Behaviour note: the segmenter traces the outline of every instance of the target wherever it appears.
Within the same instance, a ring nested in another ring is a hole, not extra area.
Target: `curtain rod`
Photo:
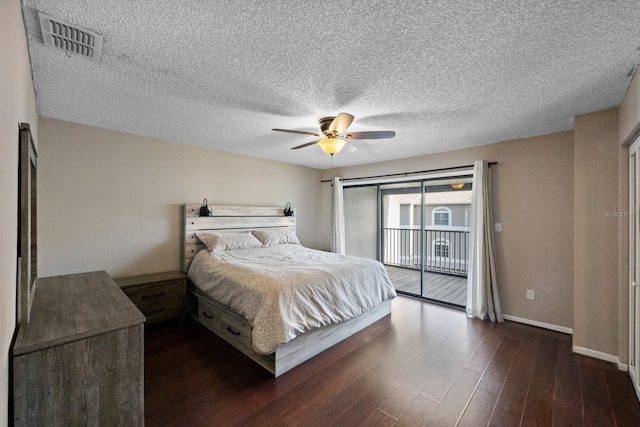
[[[463,165],[465,166],[460,166],[444,168],[435,169],[419,171],[411,172],[399,173],[382,175],[362,177],[350,178],[345,178],[341,181],[351,181],[369,179],[384,178],[391,177],[408,176],[414,174],[419,174],[433,172],[438,172],[452,170],[468,168],[473,168],[475,165]],[[331,178],[326,180],[321,180],[321,183],[328,182],[332,182]],[[489,162],[488,166],[496,165],[498,162]]]

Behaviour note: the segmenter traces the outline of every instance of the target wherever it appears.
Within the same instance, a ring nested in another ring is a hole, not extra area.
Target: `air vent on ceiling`
[[[62,49],[67,52],[81,55],[96,61],[99,59],[103,36],[88,30],[76,27],[51,17],[43,13],[38,12],[43,39],[44,44]]]

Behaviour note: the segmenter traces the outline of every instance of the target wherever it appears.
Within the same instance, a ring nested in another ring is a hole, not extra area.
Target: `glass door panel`
[[[422,187],[421,182],[412,182],[408,183],[388,184],[380,186],[381,212],[381,260],[385,265],[396,290],[403,293],[420,296],[422,292],[423,231],[422,218]]]
[[[425,238],[424,283],[422,297],[459,306],[466,306],[467,273],[469,241],[472,177],[458,177],[439,180],[424,181],[424,210]]]
[[[344,187],[344,194],[345,238],[345,254],[350,255],[377,260],[378,258],[378,243],[379,237],[378,228],[378,193],[377,186],[367,186],[365,187]]]

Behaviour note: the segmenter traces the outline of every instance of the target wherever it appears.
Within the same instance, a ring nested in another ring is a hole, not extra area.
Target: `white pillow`
[[[195,234],[207,247],[210,252],[224,251],[228,250],[260,248],[262,247],[262,243],[249,232],[233,233],[223,233],[199,232]]]
[[[261,242],[264,247],[267,247],[282,244],[300,244],[300,243],[294,231],[285,227],[280,229],[251,230],[251,233]]]

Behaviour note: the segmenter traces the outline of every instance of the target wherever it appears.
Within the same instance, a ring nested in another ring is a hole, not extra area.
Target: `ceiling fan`
[[[321,139],[303,144],[292,148],[294,150],[317,144],[321,147],[324,152],[332,156],[341,151],[346,145],[349,152],[357,151],[355,147],[346,140],[353,139],[386,139],[395,137],[395,131],[378,131],[358,132],[344,133],[354,120],[354,116],[346,113],[340,113],[336,116],[323,117],[319,121],[320,129],[322,133],[317,133],[283,129],[272,129],[273,131],[309,135],[321,138]]]

